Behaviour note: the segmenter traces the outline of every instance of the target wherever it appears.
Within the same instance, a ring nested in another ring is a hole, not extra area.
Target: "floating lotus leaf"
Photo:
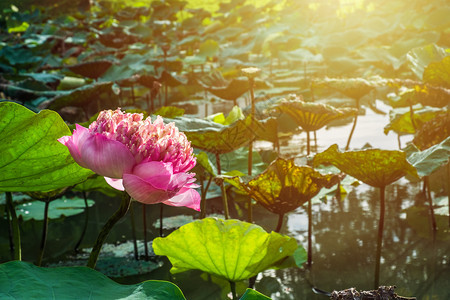
[[[233,282],[239,281],[250,278],[267,269],[273,268],[280,264],[295,252],[298,246],[296,239],[273,232],[268,233],[260,226],[236,220],[223,220],[212,218],[205,218],[185,225],[164,238],[156,238],[153,242],[154,254],[167,256],[172,264],[171,273],[177,273],[193,269],[198,269]]]
[[[223,125],[207,120],[188,118],[177,118],[173,120],[180,131],[184,132],[193,147],[216,154],[217,153],[221,154],[233,151],[248,144],[250,142],[255,139],[254,129],[257,125],[257,121],[248,116],[246,119],[237,121],[230,125]]]
[[[446,56],[448,55],[444,48],[440,47],[435,44],[431,44],[422,47],[418,47],[413,49],[407,53],[407,60],[409,61],[411,70],[415,73],[421,81],[423,77],[424,70],[430,63],[440,61]]]
[[[413,140],[413,142],[420,150],[424,150],[443,141],[447,137],[450,135],[450,115],[445,111],[435,116],[437,117],[425,123],[422,127],[416,134]]]
[[[99,61],[94,61],[77,64],[75,65],[67,66],[68,69],[74,73],[86,77],[94,79],[96,79],[103,75],[112,65],[112,61],[102,60],[97,60]]]
[[[345,108],[337,109],[330,105],[319,103],[310,103],[299,100],[283,100],[274,107],[277,111],[285,113],[291,116],[297,123],[301,127],[306,131],[314,131],[323,127],[332,121],[349,117],[350,116],[354,116],[357,112],[357,110],[353,108]]]
[[[428,65],[425,69],[423,75],[423,81],[430,84],[444,87],[448,89],[450,88],[450,56],[444,58],[439,62],[433,62]]]
[[[395,109],[391,110],[389,114],[390,119],[390,123],[384,127],[384,133],[387,134],[392,130],[398,134],[415,134],[416,130],[422,127],[424,123],[425,123],[436,117],[438,114],[442,113],[442,109],[435,108],[429,107],[424,108],[413,111],[414,115],[414,120],[415,128],[411,121],[411,113],[409,108],[405,108]]]
[[[408,152],[410,152],[407,159],[417,170],[418,173],[421,177],[429,175],[448,162],[450,157],[450,137],[448,137],[440,143],[429,148],[423,151],[421,151],[412,145],[409,146]]]
[[[177,286],[169,282],[163,281],[145,281],[141,283],[133,285],[122,285],[115,282],[99,272],[86,267],[68,267],[46,268],[38,267],[28,263],[19,261],[12,261],[0,265],[0,298],[5,299],[65,299],[69,298],[88,299],[133,299],[186,300],[182,292]]]
[[[338,175],[328,174],[330,175],[323,175],[308,166],[296,166],[292,160],[285,160],[281,158],[277,158],[264,172],[248,182],[244,182],[239,178],[233,178],[227,181],[231,183],[247,194],[270,211],[276,214],[284,214],[301,206],[314,196],[318,194],[323,187],[329,188],[338,183],[339,179]]]
[[[49,219],[55,219],[72,216],[85,212],[85,206],[84,199],[78,198],[74,198],[70,199],[65,197],[51,201],[49,205],[48,216]],[[32,201],[26,203],[20,204],[16,206],[16,210],[18,217],[20,217],[25,221],[33,219],[41,222],[44,218],[44,211],[45,203],[42,201]],[[93,206],[95,202],[92,200],[88,200],[88,205],[89,207]]]
[[[314,82],[314,87],[326,87],[331,88],[338,91],[343,94],[349,97],[357,100],[368,94],[368,93],[375,88],[375,84],[362,78],[349,78],[343,79],[331,78],[327,78],[319,81]]]
[[[394,182],[407,174],[418,177],[417,170],[406,160],[406,153],[402,151],[392,150],[369,149],[365,150],[340,152],[336,143],[324,151],[314,156],[313,163],[314,166],[331,164],[339,168],[342,172],[346,173],[367,184],[374,187],[384,187]]]
[[[36,114],[20,105],[9,102],[1,102],[0,108],[0,154],[0,191],[48,191],[74,185],[87,179],[93,172],[78,165],[73,159],[66,147],[63,146],[56,140],[62,136],[71,134],[67,126],[58,114],[52,111],[44,110]]]

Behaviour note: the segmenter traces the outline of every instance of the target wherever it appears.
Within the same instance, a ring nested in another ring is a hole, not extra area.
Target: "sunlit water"
[[[327,299],[327,296],[314,294],[311,290],[313,286],[325,291],[340,290],[352,287],[362,290],[372,289],[374,283],[375,257],[379,212],[379,190],[363,184],[356,187],[349,187],[341,202],[328,196],[328,202],[313,204],[312,265],[311,270],[295,268],[280,270],[269,270],[258,275],[255,289],[275,299]],[[402,179],[386,188],[386,211],[381,264],[380,285],[397,285],[396,293],[403,296],[415,296],[419,299],[450,299],[450,234],[447,216],[437,216],[438,230],[436,241],[432,239],[429,216],[421,184]],[[181,288],[187,299],[198,300],[205,299],[223,299],[230,289],[227,283],[219,282],[195,271],[172,275],[168,271],[171,265],[165,259],[163,266],[150,273],[114,279],[122,283],[136,283],[147,279],[172,280]],[[82,230],[84,215],[49,222],[49,234],[44,263],[57,262],[73,252],[73,248]],[[399,149],[396,134],[384,135],[383,130],[388,121],[387,115],[376,114],[367,107],[365,116],[360,116],[351,144],[351,148],[362,148],[366,143],[384,149]],[[89,209],[89,221],[87,234],[81,247],[88,247],[92,245],[101,226],[117,207],[120,200],[113,200],[99,196],[95,206]],[[294,237],[306,248],[308,220],[304,206],[286,215],[281,233]],[[24,260],[35,262],[39,246],[42,222],[30,221],[22,224]],[[322,151],[334,143],[344,148],[352,124],[343,126],[317,130],[317,148],[312,151]],[[131,240],[131,222],[128,214],[113,230],[108,239],[109,243],[121,243]],[[299,133],[282,145],[282,154],[287,155],[305,153],[306,133]],[[277,217],[259,207],[255,207],[254,221],[269,231],[276,228]],[[433,197],[446,195],[448,187],[446,169],[431,177]],[[134,208],[138,240],[143,238],[141,205],[135,203]],[[164,207],[164,216],[184,214],[193,215],[192,210],[182,208]],[[3,233],[1,243],[1,261],[8,261],[8,237]],[[159,216],[159,206],[148,206],[148,223],[152,224]],[[149,225],[148,240],[158,236],[159,229]],[[220,210],[220,201],[212,201],[209,205],[210,209]],[[377,101],[377,108],[384,111],[390,110],[381,101]],[[259,148],[272,148],[271,143],[258,143]],[[403,147],[412,136],[404,136],[402,140]],[[244,283],[237,287],[241,292],[246,288]],[[238,217],[238,212],[232,209],[232,217]],[[245,210],[239,218],[246,219]],[[6,223],[1,223],[2,228],[6,228]]]

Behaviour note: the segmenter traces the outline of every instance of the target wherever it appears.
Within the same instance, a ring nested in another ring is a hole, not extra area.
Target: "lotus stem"
[[[10,250],[11,260],[14,260],[14,254],[15,256],[14,249],[14,245],[12,227],[12,222],[10,214],[8,207],[6,207],[6,212],[8,223],[8,234]]]
[[[98,236],[90,255],[87,265],[87,267],[94,269],[96,265],[102,246],[114,225],[121,219],[124,217],[128,210],[131,202],[131,198],[128,194],[124,193],[120,206],[116,212],[110,217],[101,230]]]
[[[383,234],[384,223],[385,211],[385,186],[381,186],[383,187],[380,187],[380,216],[378,230],[377,242],[376,257],[375,277],[374,280],[374,289],[377,289],[379,285],[380,267],[381,253]]]
[[[144,253],[145,261],[147,261],[149,260],[148,251],[147,238],[147,234],[146,209],[146,205],[142,203],[142,211],[143,225],[144,243]],[[161,233],[160,235],[162,236]]]
[[[215,154],[217,168],[218,172],[218,175],[221,175],[221,167],[220,158],[220,154],[218,153]]]
[[[435,239],[437,228],[436,222],[433,205],[430,188],[429,177],[430,176],[424,176],[424,183],[426,186],[426,193],[427,199],[429,203],[430,214],[432,227],[432,232],[433,240]]]
[[[233,300],[237,300],[238,299],[237,297],[236,290],[236,286],[235,282],[231,281],[229,281],[230,285],[231,292],[232,294],[232,298]]]
[[[224,181],[222,180],[221,179],[221,184],[222,196],[223,200],[224,212],[225,218],[226,220],[230,218],[229,213],[229,211],[227,197]]]
[[[355,115],[354,122],[349,136],[348,139],[345,150],[349,150],[351,139],[355,129],[357,122],[358,116],[358,112]],[[359,110],[359,99],[356,99],[356,106],[357,110]]]
[[[135,260],[139,260],[138,248],[137,246],[136,231],[134,214],[134,210],[133,203],[130,203],[130,208],[129,206],[130,213],[130,217],[132,233],[133,244],[134,254]]]
[[[88,222],[89,218],[88,207],[89,209],[88,204],[86,191],[83,191],[82,193],[84,201],[85,207],[85,212],[84,210],[85,216],[85,217],[83,229],[80,237],[74,248],[75,252],[77,253],[79,252],[79,248],[87,230]]]
[[[201,217],[202,219],[206,217],[206,197],[208,190],[213,178],[212,174],[209,178],[205,188],[203,188],[203,181],[202,183],[202,187],[201,204]]]
[[[307,135],[307,156],[311,155],[310,154],[310,132],[308,131],[306,131]]]
[[[47,199],[45,202],[44,211],[43,228],[41,240],[39,256],[38,257],[37,266],[41,266],[45,249],[47,237],[48,229],[48,213],[50,201],[50,199]]]
[[[317,132],[315,129],[313,132],[315,145],[314,147],[315,149],[313,150],[317,153],[318,146],[317,141]]]
[[[163,211],[164,207],[162,203],[159,204],[160,208],[160,228],[159,233],[160,237],[163,237]]]
[[[284,216],[284,214],[279,214],[278,217],[279,215],[277,226],[275,230],[275,232],[280,233],[282,227]]]
[[[12,246],[14,254],[13,259],[21,261],[22,260],[21,253],[21,245],[20,230],[18,221],[16,213],[12,199],[12,193],[10,192],[6,192],[6,200],[7,212],[8,210],[11,218],[11,224],[13,235],[13,242]]]
[[[310,197],[308,200],[308,211],[307,209],[308,217],[308,246],[307,244],[308,249],[307,264],[308,268],[311,268],[312,264],[312,205]]]
[[[254,222],[253,221],[253,214],[252,199],[250,195],[249,194],[247,201],[248,217],[247,221],[250,223]],[[248,175],[251,176],[252,174],[252,158],[253,148],[253,144],[251,141],[249,145],[248,162]]]
[[[400,134],[397,134],[397,138],[399,150],[401,150],[401,143]]]
[[[409,106],[410,117],[412,126],[413,127],[415,132],[417,131],[417,128],[414,117],[414,112],[412,104],[410,100],[408,100]]]

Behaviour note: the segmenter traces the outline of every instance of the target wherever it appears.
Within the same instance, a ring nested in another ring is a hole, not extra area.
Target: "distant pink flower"
[[[195,183],[194,173],[187,173],[195,166],[196,162],[190,143],[184,134],[178,131],[173,123],[165,124],[159,115],[152,124],[150,117],[144,120],[142,114],[123,113],[118,109],[114,111],[102,111],[95,122],[90,125],[88,129],[78,125],[72,136],[65,136],[59,139],[62,144],[66,145],[75,161],[83,167],[88,168],[105,177],[110,185],[117,189],[126,190],[133,199],[147,204],[162,203],[174,206],[184,206],[200,210],[200,195],[193,188],[198,187]]]

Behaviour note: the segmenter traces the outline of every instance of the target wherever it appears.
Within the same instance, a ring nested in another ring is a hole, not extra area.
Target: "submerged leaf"
[[[81,299],[131,299],[186,300],[181,291],[176,285],[169,282],[163,281],[145,281],[141,283],[133,285],[122,285],[115,282],[99,272],[86,267],[69,267],[47,268],[38,267],[28,263],[19,261],[12,261],[0,265],[0,298],[5,299],[63,299],[70,297]]]
[[[367,184],[374,187],[384,187],[394,182],[407,174],[418,177],[417,170],[406,160],[406,153],[402,151],[392,150],[369,149],[365,150],[340,152],[336,143],[324,151],[314,156],[313,165],[316,166],[323,164],[331,164],[339,168],[342,172],[346,173]]]
[[[318,103],[309,103],[296,99],[298,100],[286,100],[282,101],[275,106],[275,110],[285,113],[291,116],[293,120],[295,120],[300,127],[306,131],[314,131],[323,127],[332,121],[349,117],[350,116],[354,116],[357,112],[357,110],[353,108],[344,108],[338,109],[326,104]]]
[[[339,182],[338,175],[328,174],[330,175],[323,175],[308,166],[296,166],[292,160],[286,160],[278,157],[264,172],[248,182],[244,182],[239,178],[234,178],[226,180],[247,194],[270,211],[276,214],[284,214],[301,206],[313,197],[318,194],[323,187],[329,188]]]
[[[66,124],[56,112],[44,110],[36,114],[20,105],[9,102],[1,102],[0,107],[0,150],[0,191],[48,191],[74,185],[87,179],[93,172],[77,165],[67,149],[56,140],[62,136],[71,134]]]
[[[185,225],[164,238],[156,238],[153,243],[154,252],[158,255],[167,255],[172,264],[171,273],[177,273],[193,269],[198,269],[234,282],[250,278],[265,270],[276,266],[294,253],[298,246],[294,238],[284,236],[274,232],[267,233],[260,226],[236,220],[223,220],[212,218],[205,218]]]

